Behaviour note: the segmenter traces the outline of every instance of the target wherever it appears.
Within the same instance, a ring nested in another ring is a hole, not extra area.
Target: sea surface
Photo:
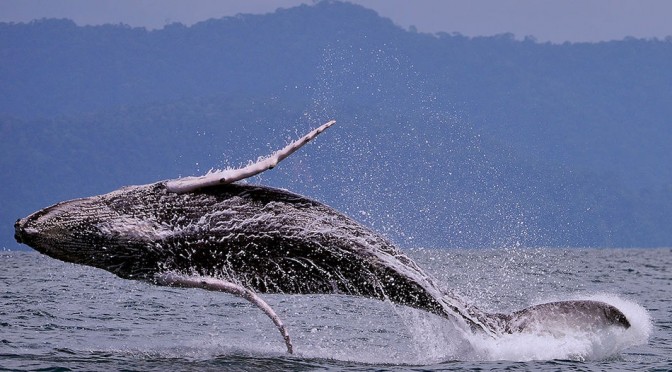
[[[259,309],[232,295],[195,289],[166,288],[118,278],[102,270],[65,263],[31,252],[0,252],[0,370],[107,370],[199,370],[465,370],[672,370],[672,249],[548,249],[504,248],[471,250],[415,249],[406,252],[444,285],[487,311],[510,311],[549,300],[597,298],[618,306],[634,325],[626,331],[612,330],[588,334],[506,336],[498,340],[460,336],[443,318],[385,302],[339,295],[263,295],[288,326],[297,354],[287,355],[280,333]]]

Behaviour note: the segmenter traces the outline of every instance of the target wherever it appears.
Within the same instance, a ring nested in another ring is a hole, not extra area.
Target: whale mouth
[[[15,228],[15,232],[14,237],[17,242],[21,244],[29,244],[28,242],[30,241],[29,237],[29,233],[27,232],[25,227],[26,219],[17,219],[17,220],[14,225]]]
[[[30,215],[29,217],[17,220],[14,225],[15,229],[14,238],[17,243],[27,245],[41,253],[45,253],[48,249],[44,244],[41,238],[42,234],[37,228],[31,227],[30,220]]]
[[[22,232],[22,230],[20,224],[21,220],[19,219],[18,218],[14,225],[15,231],[14,237],[17,242],[19,243],[23,243]]]
[[[32,247],[32,243],[43,234],[43,231],[35,224],[39,224],[39,219],[45,214],[45,210],[43,210],[32,214],[24,218],[17,219],[14,225],[15,230],[14,239],[19,243],[28,245]]]

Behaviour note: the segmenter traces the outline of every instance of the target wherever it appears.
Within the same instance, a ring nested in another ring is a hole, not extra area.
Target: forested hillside
[[[277,168],[252,180],[302,193],[333,206],[384,233],[404,247],[561,246],[672,246],[672,44],[672,40],[628,40],[593,44],[541,44],[531,40],[518,41],[509,35],[479,38],[445,34],[431,35],[407,31],[367,9],[346,3],[326,1],[261,15],[245,15],[207,21],[188,27],[176,23],[155,31],[116,25],[79,27],[69,20],[42,20],[24,24],[0,24],[0,171],[4,180],[0,195],[0,246],[14,250],[13,221],[59,200],[102,193],[127,185],[202,173],[213,167],[236,166],[270,153],[311,128],[333,118],[338,124]]]

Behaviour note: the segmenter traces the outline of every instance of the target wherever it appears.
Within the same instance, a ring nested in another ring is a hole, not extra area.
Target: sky
[[[403,28],[415,27],[419,32],[456,32],[468,36],[488,36],[510,32],[520,39],[530,35],[541,42],[590,42],[620,40],[627,37],[663,39],[672,35],[672,1],[667,0],[429,0],[349,0],[353,2],[374,10]],[[244,13],[261,14],[273,12],[279,7],[287,8],[303,4],[312,4],[312,0],[89,0],[0,0],[0,22],[23,22],[43,18],[70,18],[80,25],[114,24],[123,23],[135,27],[160,28],[169,23],[178,22],[188,25],[211,18],[219,18]]]

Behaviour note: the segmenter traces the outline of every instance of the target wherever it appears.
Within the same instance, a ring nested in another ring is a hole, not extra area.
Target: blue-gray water
[[[410,250],[410,255],[441,282],[487,310],[511,311],[540,301],[575,298],[599,298],[617,304],[629,317],[634,327],[622,333],[584,337],[511,337],[501,341],[464,342],[441,318],[378,301],[342,296],[264,296],[289,327],[297,354],[286,355],[280,335],[264,314],[244,301],[227,294],[208,292],[198,289],[164,288],[118,278],[104,271],[60,262],[35,253],[0,252],[0,370],[242,370],[386,369],[451,370],[469,369],[546,370],[670,370],[672,366],[672,249],[572,249]]]

